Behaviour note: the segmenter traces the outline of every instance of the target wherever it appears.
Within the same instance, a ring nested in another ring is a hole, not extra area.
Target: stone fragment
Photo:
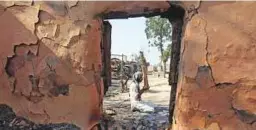
[[[167,120],[161,119],[163,120],[158,120],[158,122],[162,124],[167,122]]]
[[[141,126],[140,124],[137,128],[137,130],[142,130],[143,128],[142,124]]]

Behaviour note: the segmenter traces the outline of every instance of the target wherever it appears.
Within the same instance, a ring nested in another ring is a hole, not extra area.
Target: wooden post
[[[103,76],[104,89],[104,93],[105,95],[108,90],[108,87],[111,86],[111,78],[112,80],[111,73],[111,30],[112,26],[111,25],[108,21],[104,21],[103,24],[103,32],[102,32],[103,34],[102,39],[103,37],[102,42],[102,63],[103,69],[103,73],[102,77]]]
[[[123,53],[121,56],[121,73],[120,78],[121,88],[122,90],[120,91],[124,92],[125,88],[123,80],[124,76],[123,71]]]
[[[170,64],[169,81],[169,85],[171,85],[171,89],[169,107],[169,123],[171,124],[175,121],[173,120],[174,116],[174,113],[176,98],[178,79],[179,67],[180,55],[181,41],[182,37],[183,21],[184,13],[185,13],[183,9],[179,7],[175,7],[169,12],[173,12],[169,14],[168,15],[167,19],[168,18],[172,25],[172,44],[171,51]],[[176,12],[176,13],[172,13],[174,12]]]

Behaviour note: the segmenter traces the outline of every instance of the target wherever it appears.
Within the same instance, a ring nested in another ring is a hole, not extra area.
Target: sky
[[[142,17],[138,17],[140,18],[119,19],[113,20],[109,20],[112,26],[112,34],[111,39],[112,37],[111,52],[113,54],[123,54],[128,56],[128,58],[132,54],[139,54],[139,51],[143,51],[147,61],[152,65],[158,64],[159,62],[159,58],[160,54],[156,47],[148,47],[148,41],[146,37],[145,31],[146,26],[145,24],[146,18]]]

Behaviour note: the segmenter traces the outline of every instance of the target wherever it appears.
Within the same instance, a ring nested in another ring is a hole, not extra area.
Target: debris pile
[[[5,104],[0,104],[0,130],[80,130],[80,128],[72,124],[64,123],[52,124],[54,123],[44,124],[37,124],[23,117],[17,116],[16,115],[12,109],[12,108]]]
[[[129,96],[128,93],[122,93],[115,96],[114,95],[113,93],[118,94],[114,91],[116,90],[110,90],[107,95],[112,95],[104,98],[104,111],[105,113],[101,121],[101,128],[104,129],[108,129],[129,130],[164,130],[168,128],[169,127],[168,116],[168,107],[159,106],[155,107],[155,111],[154,113],[150,113],[132,112],[130,106]]]

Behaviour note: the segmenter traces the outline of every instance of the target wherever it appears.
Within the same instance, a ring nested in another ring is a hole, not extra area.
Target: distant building
[[[148,73],[150,73],[154,72],[154,66],[149,65],[148,68]]]

